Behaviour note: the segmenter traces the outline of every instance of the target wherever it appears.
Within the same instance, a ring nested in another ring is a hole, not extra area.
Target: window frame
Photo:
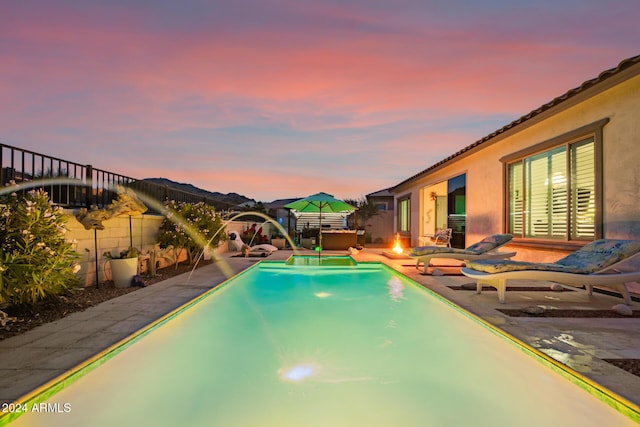
[[[571,152],[572,146],[579,144],[590,138],[593,138],[594,152],[594,188],[595,192],[594,239],[603,238],[603,151],[602,145],[603,137],[603,128],[610,120],[605,118],[581,127],[574,130],[506,156],[500,159],[503,165],[503,189],[504,229],[510,232],[510,166],[519,162],[524,164],[524,160],[540,154],[545,153],[564,146],[567,152]],[[571,235],[571,217],[566,226],[565,238],[561,239],[556,239],[529,237],[524,236],[525,228],[523,222],[522,235],[514,235],[514,242],[552,244],[556,246],[578,244],[583,245],[589,239],[573,239]],[[567,164],[568,174],[572,172],[569,166],[569,157],[567,153]],[[570,212],[569,217],[574,216]]]
[[[411,233],[411,198],[410,194],[397,198],[396,205],[397,218],[396,225],[397,232],[403,234],[407,234]],[[402,222],[401,215],[403,214],[403,210],[401,208],[401,204],[407,202],[406,211],[406,219],[407,229],[402,229]]]

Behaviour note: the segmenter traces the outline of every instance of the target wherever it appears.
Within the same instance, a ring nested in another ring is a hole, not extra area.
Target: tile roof
[[[384,189],[371,193],[367,194],[366,197],[393,197],[393,193],[391,192],[391,188],[386,188],[388,189]]]
[[[271,202],[265,203],[263,203],[263,206],[267,209],[278,209],[282,208],[287,204],[303,198],[304,197],[295,197],[297,198],[278,199]]]
[[[640,63],[640,55],[639,55],[622,60],[617,67],[603,71],[595,78],[585,81],[579,86],[568,91],[536,109],[510,123],[457,152],[422,171],[408,178],[396,185],[390,188],[391,191],[403,185],[420,178],[440,166],[492,139],[546,111],[560,104],[592,87],[597,85],[628,68]]]

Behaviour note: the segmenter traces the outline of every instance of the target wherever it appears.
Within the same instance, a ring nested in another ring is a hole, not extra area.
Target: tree
[[[368,220],[375,216],[379,214],[377,206],[373,204],[367,199],[364,197],[357,199],[345,199],[344,201],[349,204],[350,204],[358,209],[348,217],[348,223],[350,228],[364,228]]]
[[[252,206],[248,206],[244,208],[245,211],[250,211],[257,212],[266,213],[266,209],[263,203],[264,202],[258,201]]]
[[[172,248],[176,261],[176,269],[183,250],[187,250],[188,263],[193,264],[198,254],[207,244],[214,249],[222,241],[226,240],[222,218],[215,212],[215,208],[202,202],[196,204],[184,203],[178,203],[171,201],[165,205],[168,212],[160,227],[157,241],[161,249]]]
[[[64,236],[66,232],[65,224],[66,220],[61,208],[52,204],[47,193],[42,190],[32,190],[21,196],[15,193],[0,198],[0,303],[20,305],[33,305],[45,298],[65,292],[68,288],[79,285],[75,274],[80,268],[76,261],[79,257],[71,243],[66,241]]]

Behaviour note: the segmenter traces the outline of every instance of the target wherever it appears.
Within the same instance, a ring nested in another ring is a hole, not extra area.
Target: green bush
[[[160,227],[157,241],[161,249],[172,248],[177,262],[183,250],[187,250],[188,263],[193,264],[200,253],[208,242],[210,248],[216,248],[219,242],[226,240],[226,234],[223,230],[224,226],[221,218],[216,213],[214,207],[201,202],[196,204],[184,203],[178,203],[171,201],[165,205],[168,212]]]
[[[65,241],[64,235],[66,231],[65,224],[66,219],[60,208],[52,205],[46,192],[33,190],[21,196],[14,194],[0,197],[0,303],[19,305],[32,305],[49,296],[59,294],[78,284],[78,280],[75,274],[79,268],[75,261],[80,257],[74,250],[71,243]]]

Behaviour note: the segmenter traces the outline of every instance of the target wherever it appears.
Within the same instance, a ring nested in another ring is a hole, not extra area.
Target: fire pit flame
[[[393,249],[392,249],[394,253],[401,254],[403,253],[403,249],[400,243],[400,238],[399,233],[396,233]]]

